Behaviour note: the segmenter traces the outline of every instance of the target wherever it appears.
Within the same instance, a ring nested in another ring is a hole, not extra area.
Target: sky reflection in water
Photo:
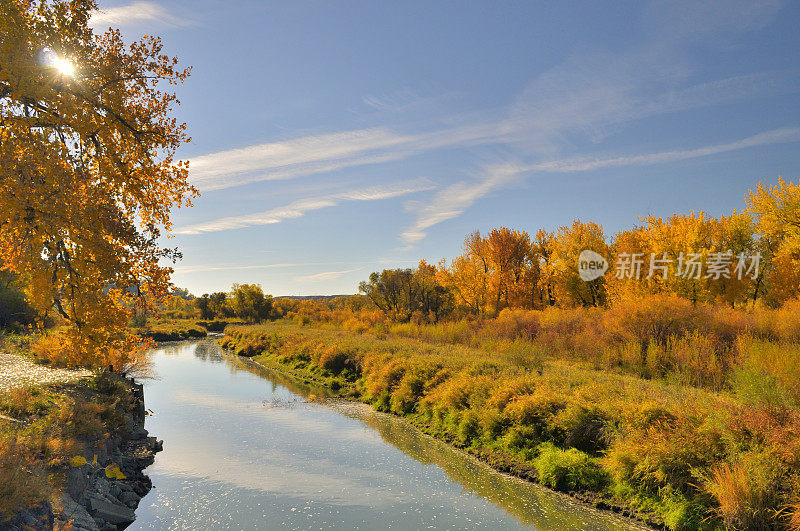
[[[156,413],[146,421],[151,434],[164,440],[164,448],[148,471],[156,488],[142,501],[131,529],[310,529],[329,528],[352,529],[512,529],[526,527],[540,529],[631,529],[627,522],[580,505],[548,491],[501,474],[424,435],[400,419],[358,405],[309,403],[304,398],[311,390],[283,376],[257,368],[221,353],[213,341],[165,346],[152,353],[159,379],[145,383],[146,406]]]

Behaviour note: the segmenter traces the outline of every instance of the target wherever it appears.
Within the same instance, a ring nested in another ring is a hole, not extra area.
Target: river
[[[164,440],[164,449],[147,471],[155,487],[141,502],[132,529],[554,529],[616,530],[640,528],[625,519],[581,505],[565,496],[497,472],[445,444],[424,435],[403,419],[376,412],[363,404],[320,400],[325,391],[308,387],[292,379],[221,352],[217,343],[210,340],[162,346],[151,353],[157,378],[145,381],[145,405],[153,412],[145,425],[152,435]]]

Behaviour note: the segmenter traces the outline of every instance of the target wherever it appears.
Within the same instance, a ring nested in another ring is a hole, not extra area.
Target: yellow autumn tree
[[[489,287],[491,267],[485,242],[478,231],[469,234],[464,240],[463,253],[455,258],[448,267],[443,259],[439,265],[437,273],[438,282],[454,293],[457,305],[479,315],[485,314],[487,310],[487,303],[489,296]]]
[[[158,261],[175,257],[176,252],[162,248],[158,242],[161,231],[170,227],[170,209],[186,204],[196,191],[187,182],[188,164],[174,159],[175,150],[187,139],[184,126],[170,116],[177,99],[163,86],[183,82],[189,71],[178,69],[176,60],[163,54],[160,39],[148,36],[127,46],[116,29],[96,35],[87,24],[96,4],[93,0],[52,1],[6,0],[0,2],[0,267],[28,278],[27,294],[34,305],[42,311],[52,308],[70,324],[68,331],[50,346],[69,352],[68,363],[126,369],[135,359],[138,341],[127,332],[128,310],[138,293],[145,291],[156,299],[168,292],[170,268],[160,266]]]
[[[612,300],[640,297],[648,294],[671,293],[697,301],[717,301],[733,305],[746,302],[752,297],[755,282],[750,266],[755,252],[754,227],[751,216],[735,212],[730,215],[712,218],[703,213],[677,214],[665,219],[652,215],[642,219],[644,225],[617,233],[613,246],[615,256],[637,257],[641,274],[638,279],[622,278],[616,275],[609,277],[609,295]],[[719,265],[720,274],[710,273],[708,267],[715,259]],[[743,270],[736,270],[740,262]]]
[[[538,299],[538,305],[542,307],[549,306],[554,306],[556,303],[556,281],[558,272],[554,262],[555,258],[555,253],[556,239],[554,234],[543,229],[538,229],[533,245],[533,251],[539,264],[539,276],[536,290]]]
[[[494,229],[484,238],[477,230],[465,238],[463,253],[452,261],[448,269],[444,264],[440,264],[438,276],[440,284],[454,292],[457,304],[469,309],[480,315],[496,314],[506,307],[532,308],[538,301],[539,262],[529,236],[526,232],[504,228]]]
[[[759,183],[755,191],[751,191],[746,198],[749,210],[756,218],[757,229],[761,236],[760,247],[766,259],[765,269],[766,273],[765,281],[768,285],[768,303],[778,305],[787,300],[800,296],[800,284],[796,283],[800,275],[800,183],[796,184],[779,177],[778,184],[770,186]]]
[[[584,222],[577,220],[570,226],[563,226],[558,229],[554,239],[553,262],[556,272],[556,282],[559,304],[564,304],[582,306],[602,306],[606,301],[605,276],[586,282],[579,276],[578,259],[582,251],[591,250],[605,257],[610,255],[605,239],[602,225],[592,222]]]

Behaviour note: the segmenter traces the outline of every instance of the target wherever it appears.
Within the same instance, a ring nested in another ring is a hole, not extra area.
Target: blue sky
[[[228,289],[233,282],[257,282],[274,295],[354,293],[371,271],[387,267],[412,267],[421,257],[433,262],[458,255],[465,234],[504,225],[528,231],[554,230],[577,219],[600,222],[609,236],[638,222],[638,216],[702,210],[716,216],[744,207],[744,194],[760,181],[775,183],[779,174],[795,182],[800,174],[800,33],[800,2],[739,2],[278,2],[189,0],[127,3],[105,1],[93,20],[96,30],[118,26],[128,40],[150,33],[164,37],[166,51],[194,70],[179,92],[178,118],[188,123],[192,139],[178,154],[190,162],[191,181],[203,194],[191,208],[175,212],[174,237],[164,243],[184,251],[173,281],[196,294]]]

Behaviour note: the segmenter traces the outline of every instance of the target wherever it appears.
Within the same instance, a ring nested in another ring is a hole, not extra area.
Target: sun
[[[75,73],[75,68],[73,64],[69,61],[63,58],[58,57],[54,60],[53,65],[61,74],[66,76],[73,77]]]
[[[45,47],[40,52],[39,58],[42,64],[53,68],[61,74],[65,76],[74,77],[76,70],[72,62],[56,54],[52,49]]]

